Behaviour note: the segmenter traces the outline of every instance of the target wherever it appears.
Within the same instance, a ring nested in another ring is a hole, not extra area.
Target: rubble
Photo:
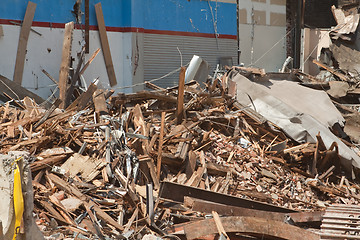
[[[349,14],[333,7],[333,13],[338,24],[329,33],[333,41],[326,53],[330,58],[322,56],[311,61],[323,70],[317,77],[298,70],[289,69],[291,58],[287,59],[280,73],[266,73],[263,68],[234,66],[216,70],[214,77],[207,76],[209,64],[198,56],[194,56],[188,67],[181,67],[178,86],[166,89],[146,81],[146,90],[135,93],[114,95],[114,90],[102,89],[97,78],[86,88],[81,85],[80,77],[101,49],[97,49],[87,63],[83,64],[84,48],[79,55],[78,66],[69,72],[74,23],[66,23],[63,46],[59,83],[43,69],[43,73],[59,86],[59,99],[45,100],[20,86],[21,77],[14,82],[0,75],[1,98],[5,103],[0,106],[0,155],[0,166],[1,204],[0,238],[44,239],[295,239],[358,238],[359,201],[360,197],[359,175],[360,161],[358,145],[360,137],[356,132],[359,128],[359,78],[357,68],[358,51],[349,47],[345,41],[353,41],[359,21],[359,13]],[[111,86],[117,83],[113,67],[101,5],[96,4],[96,15],[99,26],[102,49]],[[24,206],[23,220],[14,208],[16,183],[14,175],[20,176]],[[19,165],[15,152],[21,151],[24,161]],[[27,35],[31,28],[25,26],[23,35]],[[24,56],[19,52],[19,62]],[[23,68],[20,63],[18,73]]]
[[[185,237],[191,239],[206,235],[227,234],[231,240],[235,236],[264,236],[291,239],[307,235],[309,239],[319,239],[321,234],[319,227],[324,209],[333,204],[359,204],[360,188],[347,172],[346,166],[340,164],[340,139],[331,144],[325,143],[322,132],[301,143],[277,126],[256,106],[256,98],[252,99],[257,112],[228,93],[236,93],[233,88],[236,81],[233,71],[238,71],[237,76],[253,78],[271,76],[260,71],[234,68],[220,78],[208,81],[204,90],[196,81],[178,81],[184,86],[162,89],[153,84],[147,86],[153,89],[131,94],[119,94],[110,98],[107,92],[99,89],[86,97],[86,101],[75,100],[64,110],[57,108],[58,102],[47,110],[29,98],[19,101],[13,106],[8,102],[0,107],[0,120],[1,138],[0,153],[5,154],[10,151],[27,151],[34,159],[28,164],[33,173],[34,202],[34,212],[37,224],[46,238],[82,238],[86,239],[149,238],[156,236],[161,239]],[[342,115],[338,115],[337,119],[323,118],[332,124],[343,121]],[[209,216],[221,215],[214,221],[223,225],[213,225]],[[237,89],[247,89],[237,83]],[[184,100],[178,101],[182,91]],[[252,227],[239,229],[239,225]],[[184,69],[179,78],[184,78]],[[286,227],[287,231],[277,231]],[[263,229],[270,229],[267,233]]]

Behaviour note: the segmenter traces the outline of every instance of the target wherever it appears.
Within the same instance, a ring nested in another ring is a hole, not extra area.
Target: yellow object
[[[14,201],[15,221],[15,230],[13,238],[13,240],[17,239],[16,238],[17,233],[19,233],[23,214],[24,210],[24,203],[22,191],[21,178],[18,162],[21,158],[21,157],[15,161],[16,163],[16,168],[14,171],[14,188],[13,193]]]

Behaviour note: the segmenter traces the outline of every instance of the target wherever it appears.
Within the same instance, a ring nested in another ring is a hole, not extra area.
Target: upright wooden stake
[[[86,42],[85,47],[85,53],[89,54],[89,0],[85,0],[85,44]]]
[[[64,108],[65,104],[66,93],[68,80],[69,72],[69,67],[71,54],[72,38],[73,31],[74,27],[74,22],[70,22],[65,25],[65,30],[63,43],[62,56],[59,75],[59,99],[63,102],[60,104],[60,108]]]
[[[110,86],[114,86],[118,83],[117,82],[113,65],[111,54],[109,45],[106,30],[106,28],[103,15],[102,7],[101,3],[97,3],[95,6],[96,15],[97,19],[100,37],[105,63],[109,80],[110,84]]]
[[[162,156],[162,150],[164,134],[165,118],[165,112],[162,112],[161,117],[161,126],[160,131],[159,146],[158,150],[157,165],[157,177],[160,181],[161,166]]]
[[[19,41],[18,46],[14,72],[13,81],[21,85],[22,83],[23,74],[25,58],[27,45],[28,40],[31,27],[35,12],[36,6],[38,6],[34,3],[29,1],[27,7],[24,19],[22,25],[20,33]]]
[[[185,77],[186,67],[181,67],[181,70],[179,76],[178,96],[177,99],[177,109],[176,113],[177,119],[177,124],[181,124],[182,121],[184,117],[184,95],[185,81]]]

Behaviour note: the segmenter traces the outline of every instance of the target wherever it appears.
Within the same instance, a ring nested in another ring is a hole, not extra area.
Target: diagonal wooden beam
[[[100,37],[101,44],[105,62],[107,72],[110,84],[113,88],[117,83],[113,64],[109,45],[104,18],[101,3],[97,3],[95,6],[96,15],[97,19]]]
[[[26,53],[27,44],[31,28],[32,23],[37,5],[34,3],[29,1],[27,7],[25,15],[21,29],[20,34],[18,46],[16,59],[14,72],[13,81],[21,85],[23,76],[24,65]]]

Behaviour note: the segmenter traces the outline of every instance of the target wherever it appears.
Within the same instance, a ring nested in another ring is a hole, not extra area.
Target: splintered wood
[[[307,143],[299,145],[290,139],[279,129],[253,111],[238,104],[230,95],[219,79],[210,83],[203,89],[194,81],[185,84],[180,88],[163,89],[150,85],[157,91],[146,91],[130,94],[119,94],[107,100],[110,92],[97,89],[94,83],[65,110],[58,109],[58,100],[47,111],[29,98],[19,101],[15,107],[7,103],[0,106],[0,131],[1,137],[0,152],[27,151],[34,157],[30,165],[33,177],[35,215],[38,225],[44,234],[49,236],[56,233],[69,237],[111,239],[120,238],[140,238],[146,234],[152,234],[161,237],[168,234],[177,234],[184,237],[199,235],[187,232],[193,225],[199,227],[213,209],[214,219],[210,234],[219,234],[225,239],[234,239],[234,230],[225,216],[232,216],[245,224],[262,223],[266,217],[272,227],[289,225],[278,219],[290,218],[289,222],[319,223],[320,213],[327,205],[335,203],[358,204],[360,199],[360,187],[342,174],[336,143],[327,150],[319,134],[316,144]],[[299,235],[315,237],[314,233],[292,225]],[[291,236],[291,232],[282,232],[279,236],[274,229],[272,237]],[[153,184],[154,191],[149,190],[148,184]],[[153,222],[149,214],[155,217]],[[263,231],[258,226],[256,231]]]

